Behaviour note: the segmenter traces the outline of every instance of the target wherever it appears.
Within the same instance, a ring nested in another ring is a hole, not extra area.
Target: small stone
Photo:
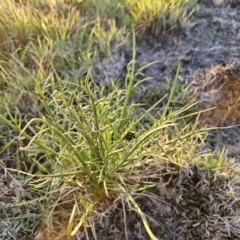
[[[224,7],[225,5],[225,0],[213,0],[214,5],[217,7]]]

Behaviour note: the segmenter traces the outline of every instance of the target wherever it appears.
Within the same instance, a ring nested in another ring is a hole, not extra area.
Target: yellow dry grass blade
[[[158,240],[158,239],[152,232],[150,228],[145,215],[140,208],[136,202],[131,195],[127,192],[126,191],[121,185],[120,187],[124,193],[131,202],[133,205],[135,209],[139,214],[141,218],[145,228],[148,234],[151,239],[152,240]]]

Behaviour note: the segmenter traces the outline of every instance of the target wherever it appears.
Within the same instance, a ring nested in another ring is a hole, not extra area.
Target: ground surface
[[[162,200],[158,201],[153,197],[139,197],[138,202],[142,210],[147,216],[153,232],[158,239],[180,240],[193,239],[240,239],[240,224],[239,220],[240,210],[240,185],[229,186],[227,176],[219,176],[215,179],[209,179],[203,172],[193,169],[188,172],[179,172],[174,166],[169,166],[168,171],[161,169],[162,177],[159,181],[158,187],[148,192],[149,196],[154,193]],[[154,90],[162,91],[158,84],[166,82],[166,78],[174,79],[178,62],[181,64],[179,79],[179,85],[189,86],[193,81],[199,82],[200,87],[205,78],[211,80],[210,69],[215,66],[228,64],[233,61],[240,62],[240,7],[233,8],[228,5],[222,8],[215,7],[211,1],[199,1],[197,9],[192,15],[187,25],[184,29],[161,36],[153,36],[137,37],[137,67],[142,66],[154,61],[160,62],[147,69],[144,73],[146,77],[154,77],[152,81],[142,86],[142,94],[138,96],[139,100]],[[117,201],[107,210],[109,217],[98,222],[96,226],[96,231],[100,240],[123,239],[135,240],[140,239],[148,240],[149,238],[138,214],[130,210],[125,206],[126,211],[125,222],[122,201]],[[237,162],[240,158],[240,127],[228,129],[210,131],[208,146],[216,151],[224,146],[228,148],[228,157],[235,157]],[[124,49],[104,62],[96,62],[95,71],[104,74],[97,76],[107,83],[111,77],[124,77],[127,64],[131,59],[131,53]],[[236,117],[224,122],[224,127],[233,124],[240,124],[240,118]],[[85,233],[79,233],[74,239],[86,239]],[[7,237],[1,236],[2,240],[12,240],[18,237]],[[211,122],[211,126],[219,126],[218,120]],[[232,198],[234,191],[238,199]],[[14,186],[14,190],[22,191]],[[207,115],[202,121],[211,116]],[[223,100],[229,96],[222,96]],[[95,239],[90,235],[88,239]],[[237,77],[240,78],[240,72]],[[198,91],[202,90],[198,87]]]

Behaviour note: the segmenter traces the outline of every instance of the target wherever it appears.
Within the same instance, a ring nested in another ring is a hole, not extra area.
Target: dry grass
[[[234,62],[224,66],[220,65],[218,66],[214,66],[210,69],[199,73],[195,76],[191,84],[188,88],[190,88],[192,93],[192,97],[194,101],[199,100],[199,105],[200,109],[216,108],[204,113],[201,117],[201,124],[203,125],[207,124],[211,126],[219,127],[228,125],[240,119],[239,113],[240,107],[240,100],[239,96],[240,92],[240,63]]]

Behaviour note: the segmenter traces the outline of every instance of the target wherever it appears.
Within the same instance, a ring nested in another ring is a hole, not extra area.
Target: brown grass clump
[[[191,92],[194,99],[199,101],[199,107],[202,109],[215,108],[202,114],[200,120],[200,125],[221,126],[225,126],[240,119],[240,63],[233,62],[224,66],[222,65],[215,66],[208,70],[198,73],[194,78],[191,84],[188,88]]]

